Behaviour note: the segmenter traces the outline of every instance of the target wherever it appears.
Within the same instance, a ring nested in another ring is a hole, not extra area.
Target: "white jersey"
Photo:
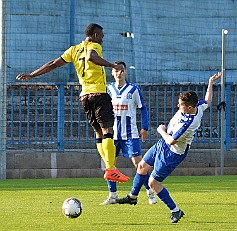
[[[206,110],[208,106],[207,102],[203,100],[199,100],[197,107],[197,111],[195,115],[185,114],[183,114],[179,109],[176,113],[170,121],[170,122],[167,129],[167,133],[171,135],[172,135],[173,139],[177,141],[177,143],[173,145],[170,146],[170,150],[178,154],[184,154],[185,151],[187,147],[187,145],[191,145],[193,139],[196,132],[200,125],[204,110]]]
[[[115,117],[114,124],[114,140],[126,140],[129,138],[139,138],[138,127],[137,129],[136,113],[136,109],[146,107],[144,101],[140,88],[133,84],[128,82],[121,88],[118,87],[115,81],[107,86],[109,93],[112,99],[113,108]],[[147,121],[147,126],[146,131],[148,128],[148,121]]]

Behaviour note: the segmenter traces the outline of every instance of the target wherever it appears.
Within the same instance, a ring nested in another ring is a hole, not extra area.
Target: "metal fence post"
[[[224,157],[225,151],[224,153],[225,145],[225,136],[224,132],[225,126],[225,116],[224,107],[221,111],[221,143],[220,168],[220,175],[224,175]],[[222,71],[221,86],[221,102],[224,102],[225,98],[225,37],[227,33],[225,32],[228,30],[222,29],[222,69],[221,67]]]
[[[226,104],[225,117],[225,124],[224,128],[225,138],[225,150],[229,151],[231,147],[231,84],[227,83],[226,82],[225,93],[225,100]]]
[[[6,41],[5,30],[6,32],[5,24],[4,7],[5,7],[4,3],[5,2],[0,0],[0,43],[1,41],[0,50],[0,69],[1,67],[0,74],[0,118],[1,116],[0,125],[0,179],[6,179],[6,136],[6,91],[7,87],[6,74],[6,62],[5,64],[6,58]]]
[[[70,32],[70,46],[76,45],[75,44],[75,0],[70,0],[70,28],[69,26]],[[70,67],[69,65],[70,70],[69,81],[72,82],[74,78],[75,73],[75,69],[74,68],[73,63],[69,63]]]
[[[64,152],[64,110],[65,106],[64,101],[64,97],[65,93],[64,84],[59,84],[58,87],[58,121],[58,129],[57,146],[59,152]]]

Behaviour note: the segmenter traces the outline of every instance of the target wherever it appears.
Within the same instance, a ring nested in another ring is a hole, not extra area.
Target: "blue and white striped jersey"
[[[139,138],[138,127],[137,129],[136,113],[136,109],[139,108],[141,109],[142,123],[142,127],[144,130],[148,130],[148,115],[145,103],[141,91],[139,87],[129,82],[127,82],[122,88],[118,88],[118,87],[115,81],[107,86],[108,92],[112,98],[112,102],[113,106],[115,119],[114,124],[114,140],[126,140],[129,138]]]
[[[187,145],[191,145],[193,139],[196,132],[200,125],[204,110],[206,110],[208,106],[207,102],[204,100],[199,100],[197,106],[197,111],[195,115],[185,114],[181,113],[179,109],[176,113],[170,121],[170,122],[167,129],[167,133],[171,135],[172,135],[173,139],[177,141],[179,141],[175,144],[170,146],[170,150],[178,154],[184,154],[185,151],[187,147]]]

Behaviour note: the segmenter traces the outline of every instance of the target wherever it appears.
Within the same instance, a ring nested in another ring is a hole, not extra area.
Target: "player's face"
[[[112,70],[112,74],[116,81],[119,80],[125,80],[126,71],[125,67],[121,64],[119,64],[123,67],[122,70],[117,70],[113,68]]]
[[[177,105],[182,113],[186,114],[190,114],[190,110],[193,108],[190,106],[186,106],[184,100],[183,102],[180,98],[178,101],[178,105]]]

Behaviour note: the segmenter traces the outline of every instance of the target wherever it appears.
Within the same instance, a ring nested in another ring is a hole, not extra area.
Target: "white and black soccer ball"
[[[80,216],[82,212],[82,204],[79,199],[73,198],[70,198],[66,199],[63,203],[62,208],[62,212],[66,217],[71,218],[76,218]]]

